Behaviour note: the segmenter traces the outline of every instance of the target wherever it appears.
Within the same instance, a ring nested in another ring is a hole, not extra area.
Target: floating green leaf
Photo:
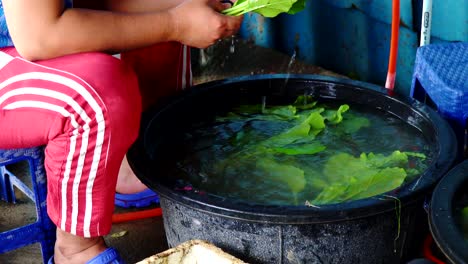
[[[465,238],[468,240],[468,205],[461,210],[461,219],[462,229],[464,233]]]
[[[296,111],[297,113],[296,107],[289,105],[288,106],[276,107],[270,108],[272,109],[267,109],[263,110],[264,115],[265,114],[276,115],[283,118],[288,119],[294,119],[296,116]]]
[[[330,123],[332,124],[336,124],[340,123],[343,119],[342,113],[343,113],[349,110],[349,106],[345,104],[339,107],[338,110],[327,110],[324,114],[325,119]]]
[[[414,157],[422,159],[426,159],[426,155],[422,154],[424,153],[412,152],[402,152],[408,156]]]
[[[313,142],[313,143],[297,145],[293,145],[280,147],[273,148],[273,149],[276,153],[280,153],[288,155],[310,155],[315,154],[322,151],[326,149],[326,147],[321,144],[317,142]]]
[[[377,153],[362,153],[358,156],[345,153],[337,153],[328,158],[323,168],[317,168],[315,164],[303,163],[306,155],[318,155],[327,148],[320,134],[329,133],[328,128],[337,130],[340,137],[352,139],[352,133],[358,132],[361,128],[370,126],[370,121],[366,118],[357,116],[352,113],[347,113],[350,108],[348,104],[342,104],[336,109],[318,106],[311,96],[299,96],[292,105],[282,106],[243,105],[237,108],[226,117],[216,119],[221,122],[229,121],[243,124],[241,129],[230,135],[229,141],[234,151],[225,158],[212,166],[216,174],[230,173],[235,175],[239,168],[248,168],[255,174],[265,176],[274,181],[287,184],[293,195],[296,205],[298,196],[308,192],[316,198],[310,201],[311,206],[330,203],[336,203],[380,195],[401,186],[407,177],[415,175],[419,173],[417,169],[408,167],[409,159],[426,159],[423,153],[394,151],[388,155]],[[254,125],[263,127],[263,120],[278,125],[274,134],[268,127],[262,132],[258,129],[253,129]]]
[[[310,96],[300,95],[293,104],[295,107],[302,110],[314,108],[317,103],[312,96]]]
[[[339,128],[343,130],[345,134],[351,134],[355,133],[364,127],[369,127],[371,122],[367,119],[368,118],[355,116],[354,114],[347,114],[345,118],[343,120]]]
[[[282,164],[278,163],[272,159],[263,158],[259,158],[256,163],[258,168],[262,170],[271,179],[277,181],[283,182],[287,184],[293,193],[297,193],[301,191],[305,188],[306,182],[304,176],[304,171],[294,166],[286,164]]]
[[[407,175],[404,169],[397,166],[403,166],[408,159],[407,155],[399,151],[395,151],[391,155],[387,156],[371,153],[367,154],[363,153],[358,158],[346,153],[340,153],[332,156],[326,164],[324,169],[324,173],[329,185],[323,189],[312,203],[315,204],[336,203],[356,199],[361,199],[381,194],[399,187],[403,182]]]

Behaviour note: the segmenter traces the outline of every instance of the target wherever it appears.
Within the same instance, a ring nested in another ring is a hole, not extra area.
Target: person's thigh
[[[48,181],[48,211],[51,218],[58,227],[70,233],[85,236],[96,236],[110,231],[115,186],[118,170],[124,155],[137,136],[141,111],[141,103],[136,75],[119,60],[109,55],[98,53],[85,53],[32,63],[19,58],[14,49],[1,49],[0,64],[0,102],[0,148],[17,148],[46,145],[46,158],[45,163]]]

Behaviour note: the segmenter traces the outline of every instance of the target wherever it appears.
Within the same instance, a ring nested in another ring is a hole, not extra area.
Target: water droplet
[[[265,110],[266,106],[266,96],[262,96],[262,114]]]
[[[230,49],[230,53],[234,53],[235,51],[235,40],[234,36],[232,36],[231,41]]]
[[[287,75],[285,81],[284,87],[286,87],[287,84],[289,79],[291,68],[294,62],[295,62],[296,55],[296,51],[295,49],[288,64],[288,66],[286,72]]]

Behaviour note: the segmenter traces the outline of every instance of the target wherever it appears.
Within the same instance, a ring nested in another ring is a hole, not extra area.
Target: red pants
[[[45,154],[45,165],[48,183],[47,207],[49,216],[58,228],[75,235],[87,237],[101,236],[109,233],[114,206],[115,189],[118,172],[125,153],[137,137],[141,111],[141,101],[137,77],[131,67],[112,56],[100,53],[83,53],[33,63],[20,58],[14,48],[1,48],[0,53],[0,149],[19,148],[46,145]],[[172,77],[166,73],[165,77],[174,81],[163,88],[155,84],[153,89],[176,90],[181,77],[179,71],[173,70]],[[164,58],[175,54],[160,54]],[[176,65],[182,64],[180,60]],[[180,50],[182,46],[177,44]]]
[[[192,76],[190,64],[190,51],[188,47],[174,42],[168,42],[137,50],[122,53],[121,58],[134,69],[137,74],[138,80],[144,96],[143,105],[144,109],[154,104],[160,98],[172,95],[177,91],[180,91],[192,85]]]

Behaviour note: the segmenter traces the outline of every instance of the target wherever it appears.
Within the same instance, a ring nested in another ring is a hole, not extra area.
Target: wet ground
[[[192,59],[194,84],[230,77],[245,75],[279,73],[296,73],[317,74],[344,77],[313,65],[309,65],[286,55],[273,50],[257,46],[247,41],[239,39],[226,39],[205,50],[192,50]],[[108,245],[116,248],[128,263],[134,263],[167,249],[162,219],[158,217],[116,224],[114,225],[110,234],[105,238]],[[20,196],[18,204],[10,204],[0,201],[0,232],[34,222],[36,218],[34,204],[26,198]],[[36,244],[0,255],[0,264],[34,264],[41,263],[40,246]],[[20,164],[13,167],[24,179],[29,179],[24,166]],[[116,213],[123,213],[131,210],[116,209]]]

